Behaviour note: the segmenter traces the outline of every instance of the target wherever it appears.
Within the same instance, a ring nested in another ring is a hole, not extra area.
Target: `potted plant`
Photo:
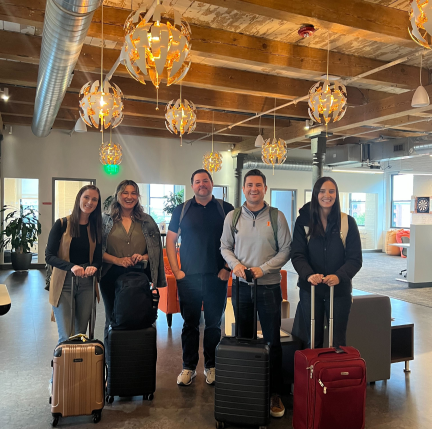
[[[30,249],[37,240],[38,236],[41,232],[41,226],[37,216],[38,212],[30,206],[24,207],[21,204],[19,210],[5,205],[0,212],[8,212],[2,224],[3,229],[0,233],[0,249],[4,250],[9,243],[12,249],[11,260],[13,269],[17,271],[28,270],[31,264],[32,256]]]
[[[180,190],[179,192],[175,193],[170,192],[168,196],[164,196],[165,200],[163,211],[171,216],[174,211],[174,209],[184,201],[184,190]]]

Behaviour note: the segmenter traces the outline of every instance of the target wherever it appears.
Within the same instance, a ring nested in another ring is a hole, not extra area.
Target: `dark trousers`
[[[346,333],[352,301],[351,295],[334,298],[333,321],[333,347],[346,346]],[[296,318],[293,329],[293,334],[303,339],[307,344],[307,348],[310,348],[311,312],[311,293],[300,288],[300,297],[299,308],[296,314]],[[315,304],[315,348],[322,348],[324,344],[324,316],[329,320],[330,308],[330,290],[328,287],[325,293],[316,293]]]
[[[211,368],[215,367],[215,350],[221,338],[221,321],[223,313],[225,309],[227,293],[227,281],[223,281],[218,278],[216,274],[198,274],[194,275],[188,275],[183,279],[177,281],[177,285],[181,312],[184,322],[182,332],[183,364],[183,369],[195,370],[199,359],[199,338],[200,334],[199,329],[202,305],[204,309],[205,324],[203,345],[204,351],[204,360],[205,368]]]
[[[105,310],[105,317],[106,315],[104,334],[104,344],[107,344],[109,325],[110,327],[112,315],[114,307],[115,293],[115,285],[116,281],[119,276],[128,272],[128,269],[120,266],[113,265],[108,271],[102,278],[100,282],[100,288],[103,299]]]
[[[282,294],[281,292],[280,283],[271,285],[259,285],[257,291],[257,309],[264,339],[270,344],[270,372],[271,378],[270,383],[271,393],[281,394],[283,386],[282,379],[282,349],[280,339],[281,311]],[[253,312],[254,308],[252,291],[253,293],[253,288],[244,282],[240,282],[239,301],[239,314],[236,314],[236,282],[233,282],[232,294],[232,298],[235,315],[236,323],[239,323],[239,336],[242,338],[253,338],[253,320],[254,316]]]

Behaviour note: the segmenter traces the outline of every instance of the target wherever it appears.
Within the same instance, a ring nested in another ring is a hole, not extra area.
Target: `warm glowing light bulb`
[[[104,100],[103,97],[104,93],[103,95],[102,93],[100,101],[100,106],[102,107],[106,105],[107,104]]]

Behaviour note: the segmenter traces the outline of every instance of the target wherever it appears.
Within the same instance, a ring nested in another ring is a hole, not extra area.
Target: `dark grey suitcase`
[[[121,396],[125,397],[134,396],[142,396],[148,400],[152,400],[156,387],[156,364],[157,358],[156,335],[156,329],[154,325],[148,328],[137,330],[118,330],[110,329],[108,334],[107,351],[107,363],[108,367],[107,378],[107,396],[106,401],[111,404],[116,396]]]
[[[254,337],[250,339],[243,339],[238,337],[238,324],[235,325],[235,337],[223,337],[216,349],[215,413],[217,428],[223,428],[226,423],[241,425],[250,425],[263,427],[267,425],[269,420],[270,394],[270,347],[263,339],[257,339],[257,314],[256,307],[257,283],[254,279]],[[237,277],[236,282],[236,314],[238,314],[239,290],[239,281]]]

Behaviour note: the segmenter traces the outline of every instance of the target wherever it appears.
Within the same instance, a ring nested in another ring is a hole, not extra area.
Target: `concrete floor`
[[[48,303],[48,293],[43,289],[45,280],[43,272],[32,270],[28,273],[0,272],[0,283],[7,284],[12,300],[12,310],[0,319],[0,429],[31,428],[49,428],[51,421],[50,407],[48,403],[48,381],[50,377],[52,352],[57,340],[56,324],[50,322],[50,307]],[[214,388],[206,385],[203,373],[203,363],[199,364],[197,377],[190,387],[177,387],[175,378],[181,369],[181,344],[180,339],[182,320],[179,314],[174,315],[172,329],[168,329],[164,313],[160,313],[157,323],[158,340],[157,388],[153,402],[145,402],[138,398],[116,399],[113,404],[105,407],[98,428],[116,429],[149,428],[156,429],[215,428],[213,412]],[[432,428],[431,392],[432,376],[430,369],[432,342],[430,333],[432,329],[432,308],[412,304],[392,299],[392,315],[399,324],[415,322],[415,359],[411,364],[412,373],[406,375],[403,371],[403,363],[393,364],[391,379],[386,382],[379,382],[367,388],[366,427],[372,429]],[[287,411],[283,419],[271,419],[270,428],[292,428],[292,397],[287,396],[283,398]],[[59,427],[74,428],[95,428],[89,417],[61,419]],[[288,279],[291,310],[293,315],[298,299],[295,275],[290,274]],[[103,303],[98,306],[98,317],[96,329],[96,338],[103,338]]]

